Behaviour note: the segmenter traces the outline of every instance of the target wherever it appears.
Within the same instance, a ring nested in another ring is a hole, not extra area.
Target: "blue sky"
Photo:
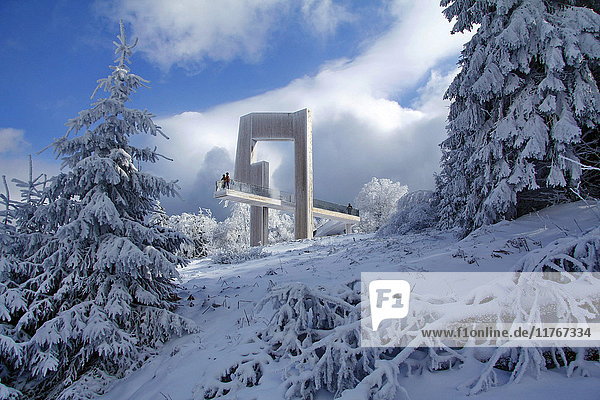
[[[343,203],[352,201],[362,185],[373,176],[390,178],[416,189],[431,188],[440,155],[437,145],[443,138],[447,104],[441,98],[454,73],[460,49],[468,37],[449,34],[450,24],[444,20],[436,0],[335,1],[331,0],[188,0],[172,1],[144,0],[64,1],[5,0],[0,3],[0,94],[0,175],[24,177],[27,154],[35,153],[63,134],[65,121],[87,107],[97,79],[107,75],[114,56],[112,43],[118,31],[118,19],[124,19],[128,33],[139,38],[139,45],[132,61],[132,71],[151,81],[150,88],[138,92],[129,106],[149,109],[171,139],[151,141],[176,161],[147,167],[153,172],[179,181],[184,200],[164,199],[168,212],[194,212],[199,207],[210,207],[220,218],[226,213],[211,197],[212,182],[224,169],[232,170],[239,116],[254,111],[294,111],[306,107],[312,108],[314,121],[315,192],[318,198]],[[290,190],[293,167],[288,161],[292,146],[260,143],[259,156],[271,162],[272,181],[278,188]],[[34,157],[35,169],[53,174],[59,169],[50,151]]]

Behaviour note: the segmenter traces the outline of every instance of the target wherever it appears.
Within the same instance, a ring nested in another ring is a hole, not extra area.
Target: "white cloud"
[[[432,173],[437,170],[440,155],[438,144],[445,136],[444,128],[448,103],[442,100],[443,94],[456,71],[443,73],[436,70],[447,70],[449,59],[456,59],[467,37],[449,34],[451,26],[443,17],[437,0],[417,2],[398,1],[392,9],[398,20],[393,27],[353,60],[336,60],[326,63],[315,76],[299,78],[284,87],[236,102],[224,104],[202,112],[188,112],[162,119],[159,123],[172,139],[158,144],[166,154],[176,155],[176,161],[161,171],[181,180],[184,195],[200,190],[211,191],[211,187],[199,188],[194,186],[194,178],[202,167],[206,154],[215,147],[225,148],[232,159],[235,149],[239,117],[252,111],[295,111],[308,106],[313,111],[315,194],[322,199],[345,203],[354,197],[362,185],[373,176],[386,177],[408,184],[411,190],[433,187]],[[280,180],[290,176],[290,168],[280,150],[273,154],[267,145],[261,155],[271,162],[274,185],[286,188],[286,183]],[[401,104],[395,99],[410,97],[409,104]]]
[[[302,13],[307,23],[313,28],[316,33],[323,35],[330,35],[334,33],[339,25],[345,22],[352,22],[356,17],[341,5],[335,3],[331,0],[304,0],[301,7]]]
[[[329,0],[303,0],[301,4],[284,0],[179,0],[175,1],[153,0],[113,0],[108,3],[98,3],[101,12],[106,15],[121,18],[130,23],[133,29],[132,35],[139,38],[139,48],[148,59],[167,70],[174,64],[191,69],[196,69],[201,66],[205,60],[228,61],[238,58],[251,62],[258,61],[269,44],[272,31],[282,28],[277,23],[283,18],[301,9],[305,24],[319,35],[333,34],[340,24],[352,20],[352,16],[344,7]]]
[[[0,154],[5,153],[9,153],[16,152],[20,151],[30,145],[24,138],[24,131],[22,130],[11,128],[0,128]]]

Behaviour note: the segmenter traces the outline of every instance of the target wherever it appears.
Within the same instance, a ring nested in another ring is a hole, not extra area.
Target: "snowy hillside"
[[[102,398],[107,400],[156,399],[185,400],[209,397],[235,399],[283,399],[294,378],[298,382],[305,378],[293,374],[297,369],[288,353],[273,358],[278,349],[269,348],[266,331],[272,330],[272,310],[267,306],[259,313],[255,307],[274,288],[295,288],[306,293],[327,293],[333,296],[348,297],[348,284],[360,279],[360,271],[510,271],[527,252],[542,248],[568,236],[579,236],[600,224],[600,208],[579,202],[552,207],[510,222],[503,222],[477,230],[461,241],[456,240],[452,232],[433,232],[390,237],[379,237],[371,235],[352,235],[293,242],[264,248],[268,256],[238,264],[223,265],[214,263],[209,259],[198,260],[181,270],[184,288],[179,313],[196,321],[202,331],[167,343],[157,355],[123,380],[117,381]],[[537,379],[532,375],[526,376],[518,383],[504,385],[511,372],[496,370],[498,386],[481,393],[474,398],[489,399],[522,398],[537,399],[564,398],[597,399],[600,385],[600,371],[596,362],[584,377],[576,374],[568,378],[564,367],[545,370]],[[474,360],[447,370],[427,371],[408,377],[400,373],[397,383],[405,389],[398,391],[395,398],[401,399],[408,395],[410,399],[469,398],[460,386],[480,374],[482,363]],[[361,393],[355,390],[342,393],[342,399],[361,399]],[[316,399],[332,399],[334,395],[321,388],[317,392]],[[341,371],[328,371],[334,376]]]

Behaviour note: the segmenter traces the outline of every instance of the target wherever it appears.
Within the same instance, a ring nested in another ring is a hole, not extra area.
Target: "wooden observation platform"
[[[272,208],[294,212],[294,232],[296,239],[313,238],[313,216],[328,218],[346,224],[346,232],[350,232],[352,225],[361,221],[357,210],[348,209],[344,206],[319,200],[313,198],[312,124],[311,110],[303,109],[292,113],[280,112],[266,112],[251,113],[240,117],[234,172],[235,185],[231,184],[226,188],[217,186],[214,197],[250,204],[250,246],[264,245],[268,244],[268,209]],[[256,161],[255,147],[259,141],[291,141],[294,145],[294,179],[295,195],[269,189],[269,163],[265,161]]]

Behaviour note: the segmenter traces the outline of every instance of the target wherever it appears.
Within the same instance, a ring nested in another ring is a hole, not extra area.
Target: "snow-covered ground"
[[[265,343],[251,338],[269,322],[261,315],[255,315],[254,307],[274,286],[292,282],[302,282],[311,287],[335,287],[360,279],[360,272],[395,271],[508,271],[529,251],[540,248],[568,235],[577,235],[600,224],[600,208],[579,202],[550,208],[511,222],[503,222],[480,229],[461,241],[454,238],[452,232],[435,232],[383,238],[372,235],[353,235],[321,238],[274,245],[264,249],[270,256],[232,265],[215,264],[209,259],[197,260],[181,271],[183,287],[180,313],[198,323],[201,332],[170,341],[141,368],[113,385],[102,398],[114,400],[162,399],[181,400],[204,398],[203,385],[219,379],[230,366],[261,354]],[[518,383],[495,387],[476,396],[481,399],[550,399],[559,398],[600,399],[600,371],[597,367],[590,377],[575,376],[567,378],[563,367],[544,372],[538,379],[530,375]],[[476,365],[466,364],[461,368],[433,372],[425,371],[422,375],[399,378],[411,399],[470,398],[458,386],[474,376]],[[258,384],[252,387],[241,386],[224,397],[233,399],[283,399],[285,389],[282,376],[285,359],[269,363]],[[317,399],[333,399],[333,394],[320,391]],[[498,370],[499,375],[510,373]]]

